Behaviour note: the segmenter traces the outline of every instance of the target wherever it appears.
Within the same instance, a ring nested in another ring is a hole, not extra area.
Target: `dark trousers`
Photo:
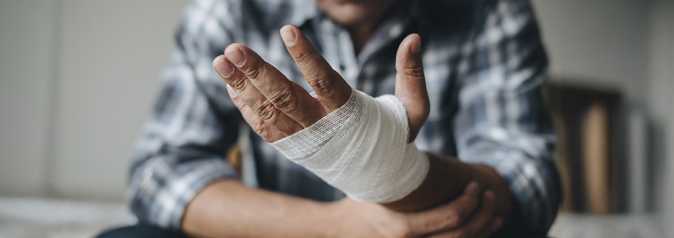
[[[116,228],[106,231],[101,234],[96,237],[98,238],[188,238],[190,237],[180,231],[171,230],[148,224],[142,223],[134,225],[125,227]]]

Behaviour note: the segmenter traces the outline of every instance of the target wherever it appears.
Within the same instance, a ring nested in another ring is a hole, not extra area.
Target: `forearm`
[[[467,184],[472,181],[478,182],[484,191],[488,190],[494,192],[495,202],[495,214],[501,217],[506,225],[508,220],[510,220],[513,206],[513,200],[505,180],[494,170],[485,166],[474,164],[465,163],[455,158],[431,153],[427,153],[430,164],[428,173],[422,184],[414,191],[402,199],[389,203],[383,205],[391,209],[399,211],[411,211],[428,209],[452,200],[459,196]]]
[[[182,229],[188,234],[198,237],[330,237],[332,232],[329,219],[328,204],[322,203],[258,189],[249,188],[234,180],[222,180],[211,184],[198,193],[193,200],[187,207],[182,223]]]

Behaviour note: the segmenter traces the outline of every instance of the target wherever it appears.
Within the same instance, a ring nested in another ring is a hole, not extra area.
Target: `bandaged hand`
[[[373,98],[350,87],[313,47],[308,40],[295,26],[284,26],[280,32],[288,50],[315,93],[315,98],[301,87],[287,78],[253,51],[240,44],[232,44],[225,50],[225,54],[216,58],[213,64],[214,68],[228,84],[228,90],[232,100],[254,131],[293,161],[311,171],[355,200],[383,203],[395,201],[414,191],[423,181],[428,170],[428,160],[423,152],[418,151],[412,142],[428,115],[430,107],[425,85],[420,50],[420,38],[415,33],[405,38],[398,49],[396,60],[397,71],[395,96],[389,95]]]

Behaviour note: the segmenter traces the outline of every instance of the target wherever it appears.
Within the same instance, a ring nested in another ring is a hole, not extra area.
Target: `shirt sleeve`
[[[468,59],[472,64],[471,74],[460,81],[459,106],[454,120],[455,136],[459,158],[468,162],[481,164],[491,167],[505,179],[516,204],[514,221],[517,227],[518,237],[545,236],[556,217],[561,198],[561,188],[557,171],[552,156],[555,138],[553,129],[540,87],[547,78],[548,63],[531,6],[527,0],[494,0],[496,1],[483,1],[487,4],[481,10],[484,15],[478,18],[483,21],[473,42],[474,52]]]
[[[212,61],[217,55],[222,53],[226,44],[233,41],[226,28],[227,19],[218,19],[217,17],[229,16],[225,1],[207,0],[195,0],[186,9],[185,16],[176,34],[176,45],[168,65],[161,73],[161,89],[151,114],[147,120],[135,145],[127,190],[127,195],[132,211],[140,221],[150,223],[169,228],[179,229],[186,206],[200,190],[214,181],[226,178],[238,178],[238,173],[224,159],[227,150],[236,143],[238,135],[238,125],[242,120],[240,114],[229,98],[223,81],[212,68]]]

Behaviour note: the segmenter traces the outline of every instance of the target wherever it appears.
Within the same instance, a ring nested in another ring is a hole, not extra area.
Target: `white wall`
[[[651,79],[649,90],[649,106],[655,125],[658,137],[657,145],[654,154],[659,169],[655,170],[660,179],[656,181],[655,189],[658,200],[658,210],[663,211],[662,223],[670,237],[674,237],[674,227],[670,226],[674,223],[674,176],[674,104],[674,50],[674,0],[654,0],[651,9],[651,34],[650,45],[651,65],[650,69]]]
[[[83,0],[0,0],[0,195],[23,196],[36,196],[49,195],[67,198],[122,201],[132,144],[156,94],[160,69],[166,63],[173,45],[173,35],[187,0],[150,0],[142,1],[120,0],[91,1]]]
[[[42,195],[46,193],[46,188],[44,182],[49,172],[47,168],[46,158],[48,129],[50,118],[50,99],[52,95],[53,77],[56,45],[53,40],[55,35],[54,13],[52,9],[56,6],[52,0],[33,0],[29,1],[0,1],[0,195]]]
[[[648,81],[649,53],[648,49],[649,37],[649,1],[639,0],[566,0],[562,1],[532,0],[534,4],[547,48],[551,62],[551,73],[556,79],[589,82],[594,85],[616,88],[625,90],[628,102],[633,103],[641,103],[645,101],[646,89],[645,85]]]
[[[56,125],[58,129],[55,140],[57,150],[54,155],[56,172],[53,185],[59,196],[78,198],[101,198],[121,200],[126,180],[132,143],[136,137],[156,95],[159,71],[167,61],[173,45],[173,35],[187,0],[147,0],[143,1],[123,0],[92,1],[87,0],[63,0],[61,26],[61,44],[59,85],[56,99],[59,105]]]

